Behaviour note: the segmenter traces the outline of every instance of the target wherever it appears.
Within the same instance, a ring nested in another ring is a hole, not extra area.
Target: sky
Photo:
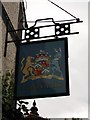
[[[51,118],[73,118],[71,117],[80,118],[88,118],[88,1],[86,0],[71,0],[73,1],[67,0],[58,0],[51,0],[55,3],[74,15],[75,16],[80,19],[83,20],[83,23],[74,24],[71,28],[71,30],[75,32],[79,32],[79,34],[67,36],[68,38],[68,43],[69,63],[69,76],[70,92],[70,96],[56,97],[43,98],[33,99],[29,99],[25,101],[29,101],[29,105],[28,108],[30,108],[31,107],[34,100],[36,100],[37,106],[38,107],[40,116]],[[72,17],[66,13],[50,3],[48,0],[25,0],[27,1],[26,10],[27,21],[34,21],[38,19],[48,18],[52,18],[56,21],[58,20],[73,19],[73,17]],[[47,34],[53,32],[52,30],[44,30],[48,32],[44,32],[43,30],[42,34],[44,35],[44,33]],[[33,25],[35,23],[30,23],[28,22],[29,27]],[[41,25],[41,24],[42,23],[38,24]]]

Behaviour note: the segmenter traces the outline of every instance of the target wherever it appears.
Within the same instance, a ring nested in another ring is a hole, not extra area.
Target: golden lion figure
[[[28,80],[33,74],[34,67],[32,66],[31,57],[29,55],[26,60],[26,63],[24,67],[23,61],[26,59],[24,57],[21,63],[22,63],[22,68],[21,68],[23,75],[24,73],[21,83],[28,81]]]

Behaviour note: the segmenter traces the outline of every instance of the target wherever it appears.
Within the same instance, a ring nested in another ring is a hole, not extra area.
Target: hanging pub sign
[[[56,39],[40,41],[36,41],[28,43],[19,44],[17,48],[16,67],[16,78],[15,97],[18,99],[38,98],[44,97],[48,97],[63,96],[69,95],[69,84],[68,65],[68,47],[67,38],[54,38]]]

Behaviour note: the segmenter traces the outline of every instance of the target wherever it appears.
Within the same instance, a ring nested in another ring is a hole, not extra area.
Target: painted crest
[[[61,52],[62,54],[61,48],[57,48],[59,49],[54,49],[55,55],[53,57],[46,52],[48,51],[40,50],[40,52],[33,57],[31,56],[26,57],[28,58],[22,58],[21,63],[21,72],[23,73],[23,77],[22,78],[21,83],[24,83],[28,81],[29,80],[35,80],[39,78],[50,79],[54,78],[58,80],[64,80],[61,68],[60,62],[61,56],[62,58]]]

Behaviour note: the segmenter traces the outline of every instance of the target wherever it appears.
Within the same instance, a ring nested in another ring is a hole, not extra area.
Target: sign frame
[[[58,38],[45,40],[39,41],[34,41],[30,42],[26,43],[28,42],[24,43],[20,43],[17,45],[16,58],[15,73],[15,87],[14,98],[18,100],[21,99],[27,99],[40,98],[53,97],[66,96],[70,95],[69,86],[69,75],[68,60],[68,41],[67,37],[63,37],[65,38]],[[65,71],[64,69],[65,73],[65,79],[66,77],[65,82],[65,91],[61,93],[56,93],[48,94],[48,93],[45,95],[42,94],[34,95],[29,96],[29,95],[18,96],[17,94],[18,86],[17,88],[19,73],[18,71],[19,67],[19,62],[20,48],[22,46],[26,46],[24,45],[28,46],[27,45],[31,46],[35,44],[39,44],[44,43],[42,44],[46,43],[50,43],[57,42],[58,44],[58,41],[63,41],[64,43],[64,50],[65,56],[64,54],[65,60],[65,64],[64,62],[65,66]]]

